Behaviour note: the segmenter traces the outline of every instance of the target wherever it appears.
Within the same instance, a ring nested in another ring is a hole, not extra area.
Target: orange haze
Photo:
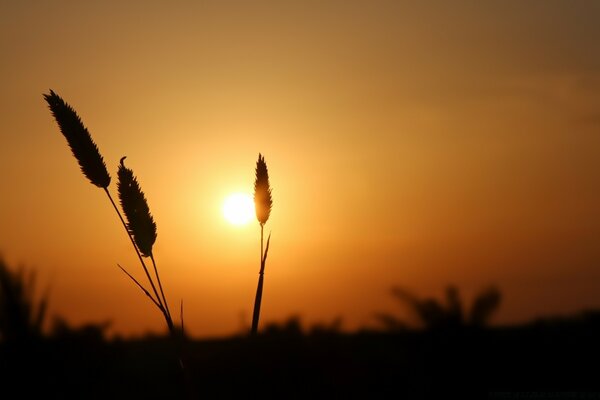
[[[240,228],[227,224],[221,213],[222,200],[231,192],[252,192],[257,153],[266,155],[275,205],[266,229],[272,232],[260,324],[300,313],[307,325],[343,317],[345,329],[374,325],[374,311],[403,312],[388,292],[391,285],[400,285],[423,295],[441,296],[447,283],[457,285],[467,300],[489,284],[497,284],[504,297],[495,322],[512,323],[543,315],[569,313],[600,305],[600,3],[588,1],[401,2],[383,1],[259,1],[3,2],[0,6],[0,74],[2,81],[0,132],[0,250],[9,263],[37,269],[39,288],[49,284],[51,312],[77,324],[110,320],[115,334],[134,335],[166,329],[158,311],[116,266],[119,262],[141,279],[141,272],[125,234],[104,193],[84,179],[41,95],[53,89],[75,108],[91,132],[113,175],[112,192],[115,196],[118,159],[126,155],[145,192],[159,229],[154,252],[172,308],[184,301],[186,328],[195,336],[234,334],[250,323],[259,266],[259,223]]]

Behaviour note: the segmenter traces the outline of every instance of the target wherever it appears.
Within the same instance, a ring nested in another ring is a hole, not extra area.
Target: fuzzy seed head
[[[259,152],[258,160],[256,166],[256,176],[254,188],[254,195],[255,209],[258,222],[263,226],[269,218],[271,211],[273,202],[272,198],[267,166],[263,156]]]
[[[133,237],[136,245],[143,256],[148,257],[152,255],[152,249],[157,237],[157,228],[148,206],[146,198],[132,170],[128,168],[124,165],[124,159],[127,158],[122,156],[118,170],[118,193],[121,206],[127,220],[127,226]]]
[[[74,157],[76,158],[83,173],[90,182],[96,186],[102,188],[106,188],[109,186],[111,179],[103,159],[96,145],[92,139],[88,131],[77,114],[74,109],[52,90],[50,90],[50,94],[44,94],[44,97],[59,127],[61,132],[66,139]]]

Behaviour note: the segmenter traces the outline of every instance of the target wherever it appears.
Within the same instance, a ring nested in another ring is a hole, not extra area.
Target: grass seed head
[[[256,166],[256,176],[254,188],[254,196],[255,208],[257,219],[261,225],[265,224],[269,218],[273,204],[267,166],[263,156],[259,152],[258,160]]]
[[[128,168],[124,165],[124,159],[127,158],[122,156],[118,170],[118,194],[122,208],[127,220],[127,226],[134,238],[135,243],[143,257],[148,257],[152,255],[152,249],[157,237],[157,228],[148,206],[146,198],[132,170]]]
[[[106,165],[98,149],[91,136],[74,109],[51,89],[49,94],[44,94],[44,97],[55,119],[59,126],[61,132],[66,139],[74,157],[76,158],[84,175],[89,179],[91,183],[100,188],[106,188],[110,185],[111,178],[107,170]]]

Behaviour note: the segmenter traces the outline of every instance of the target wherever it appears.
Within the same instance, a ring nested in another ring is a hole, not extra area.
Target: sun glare
[[[223,203],[223,215],[227,221],[234,225],[244,225],[250,222],[254,217],[255,212],[254,203],[252,196],[246,193],[235,193],[228,196]]]

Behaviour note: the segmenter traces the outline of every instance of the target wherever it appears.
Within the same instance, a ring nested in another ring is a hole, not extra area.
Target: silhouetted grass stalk
[[[264,281],[264,271],[269,248],[271,234],[269,234],[266,246],[263,251],[264,226],[269,218],[273,203],[269,181],[267,166],[263,156],[260,153],[258,159],[256,166],[256,173],[254,197],[256,216],[261,228],[261,246],[259,278],[255,298],[252,323],[251,334],[256,336],[258,328]]]
[[[124,214],[119,209],[108,189],[111,179],[103,159],[91,136],[74,109],[51,89],[49,94],[43,94],[58,125],[82,171],[92,184],[104,190],[119,218],[131,242],[150,285],[151,291],[147,290],[135,277],[119,264],[116,265],[133,281],[161,312],[166,322],[170,335],[177,347],[177,355],[180,367],[184,376],[188,394],[191,398],[194,391],[192,382],[183,359],[183,343],[185,339],[183,327],[183,301],[180,308],[181,316],[181,337],[175,328],[152,249],[157,236],[156,225],[151,214],[144,194],[132,170],[124,166],[125,156],[121,158],[118,170],[118,189],[120,204]],[[152,277],[143,257],[149,257],[152,262],[156,284]]]
[[[105,191],[122,224],[125,229],[130,240],[146,275],[153,291],[156,297],[156,299],[130,274],[124,269],[121,265],[117,264],[119,268],[129,276],[145,293],[159,309],[165,318],[169,330],[172,334],[173,328],[172,323],[169,323],[169,319],[166,314],[166,308],[158,295],[157,289],[139,250],[131,233],[127,227],[127,225],[111,195],[107,188],[104,188]]]
[[[168,318],[168,322],[170,323],[170,330],[173,330],[173,324],[171,315],[170,310],[168,306],[167,299],[166,299],[162,285],[156,264],[153,254],[150,255],[150,256],[153,266],[161,295],[166,313]]]
[[[73,108],[51,89],[49,94],[43,95],[57,123],[84,175],[96,186],[103,189],[117,214],[131,242],[150,285],[152,293],[148,290],[119,264],[118,266],[150,299],[163,315],[171,335],[175,336],[176,332],[152,251],[152,246],[156,238],[156,226],[151,215],[144,195],[132,171],[124,166],[123,157],[119,167],[119,196],[124,214],[124,218],[112,197],[108,189],[111,179],[103,159],[89,132]],[[158,284],[158,289],[143,258],[150,257],[153,265],[155,277]]]
[[[138,182],[131,169],[127,168],[124,163],[125,157],[121,157],[118,173],[118,188],[120,203],[128,223],[124,225],[136,248],[138,256],[143,266],[159,305],[171,334],[174,335],[175,331],[170,311],[166,299],[152,250],[152,248],[157,236],[156,229],[156,225],[151,214],[144,194],[140,187]],[[155,276],[158,286],[158,290],[143,260],[143,257],[149,257],[152,262]],[[123,224],[125,220],[121,217]]]

